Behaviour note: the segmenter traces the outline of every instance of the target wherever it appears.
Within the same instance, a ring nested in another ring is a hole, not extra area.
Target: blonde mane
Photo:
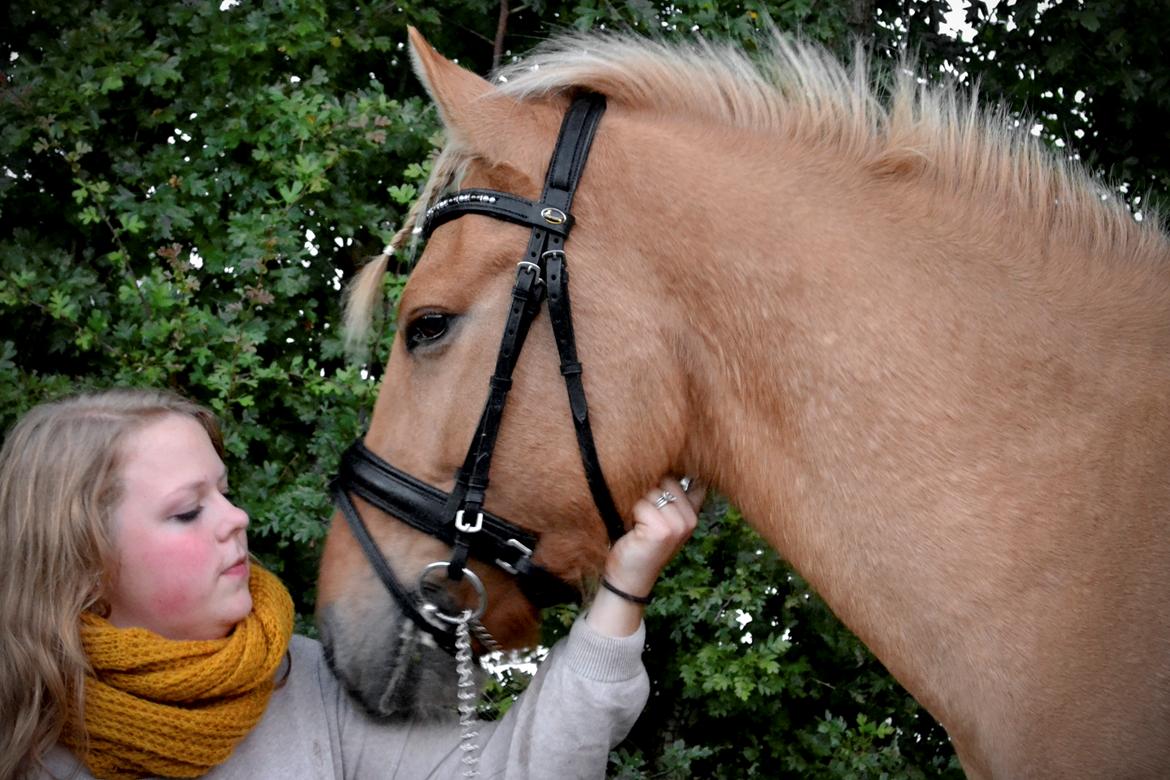
[[[980,108],[975,91],[967,94],[953,86],[926,83],[907,62],[892,68],[883,83],[873,79],[868,56],[859,47],[849,68],[821,48],[774,31],[760,42],[761,54],[755,57],[731,45],[702,41],[672,43],[625,34],[573,33],[548,41],[523,60],[501,70],[495,78],[503,92],[523,101],[585,89],[603,93],[610,102],[665,115],[677,114],[815,144],[879,176],[917,177],[943,190],[967,193],[1002,205],[1005,211],[1028,215],[1028,227],[1042,226],[1051,236],[1079,243],[1088,250],[1139,258],[1165,255],[1168,245],[1157,215],[1149,214],[1139,223],[1113,191],[1089,175],[1078,162],[1057,156],[1000,107]],[[384,254],[369,265],[353,283],[347,303],[346,326],[353,339],[363,338],[380,295],[380,279],[389,257]],[[391,253],[409,237],[419,213],[458,178],[470,157],[466,151],[447,147],[437,159],[434,174],[387,251]]]

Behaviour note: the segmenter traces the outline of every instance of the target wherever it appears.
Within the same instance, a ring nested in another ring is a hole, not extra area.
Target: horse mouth
[[[457,679],[454,658],[436,644],[433,638],[409,619],[399,613],[371,624],[360,620],[358,630],[349,631],[341,612],[333,607],[326,607],[319,616],[319,624],[326,662],[347,691],[371,716],[385,720],[442,720],[457,717]],[[382,631],[370,630],[373,625],[386,626]]]

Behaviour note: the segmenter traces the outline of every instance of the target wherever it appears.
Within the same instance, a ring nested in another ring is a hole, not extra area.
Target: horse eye
[[[447,332],[449,324],[449,316],[443,313],[431,312],[418,317],[409,323],[406,329],[405,336],[407,350],[413,350],[418,347],[430,344],[442,338]]]

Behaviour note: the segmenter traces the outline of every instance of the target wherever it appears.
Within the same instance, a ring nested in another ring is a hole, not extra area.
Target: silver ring
[[[476,620],[483,615],[486,609],[487,599],[486,589],[478,576],[470,568],[464,567],[463,574],[477,593],[479,601],[478,607],[474,610],[465,610],[457,616],[447,615],[435,604],[427,600],[422,587],[427,577],[431,571],[440,568],[447,570],[450,565],[448,561],[436,561],[423,568],[418,581],[421,601],[420,610],[424,617],[433,617],[450,624],[457,624]]]
[[[654,506],[659,509],[663,508],[668,504],[678,500],[679,499],[668,490],[664,490],[660,496],[654,501]]]
[[[684,493],[688,493],[691,487],[693,482],[693,478],[688,475],[681,477],[679,482],[682,489]]]

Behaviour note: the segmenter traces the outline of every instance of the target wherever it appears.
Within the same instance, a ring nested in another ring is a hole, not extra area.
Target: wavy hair
[[[121,497],[120,474],[124,441],[134,432],[170,414],[187,415],[201,424],[222,456],[222,435],[213,413],[168,391],[116,389],[46,403],[33,408],[9,432],[0,451],[0,611],[0,702],[5,727],[0,730],[0,778],[34,776],[45,753],[57,742],[68,719],[84,713],[84,678],[89,666],[81,640],[79,617],[84,610],[104,614],[109,608],[102,596],[114,562],[112,514]]]

